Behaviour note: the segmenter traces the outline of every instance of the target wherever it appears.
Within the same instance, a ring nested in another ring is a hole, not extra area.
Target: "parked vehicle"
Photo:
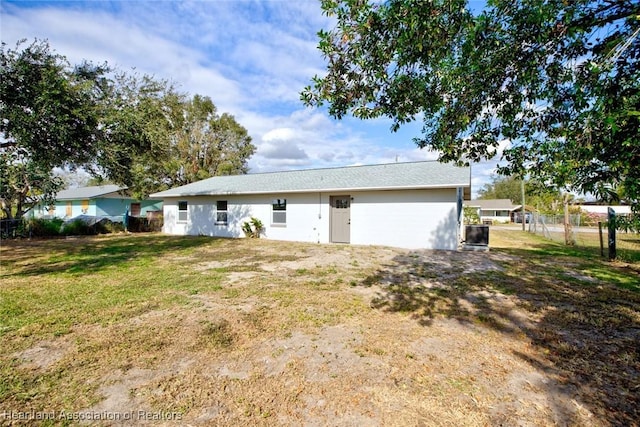
[[[517,223],[522,223],[522,214],[520,213],[515,213],[514,217],[514,221]],[[532,218],[532,214],[530,212],[526,212],[528,213],[525,213],[525,219],[526,223],[530,223]]]

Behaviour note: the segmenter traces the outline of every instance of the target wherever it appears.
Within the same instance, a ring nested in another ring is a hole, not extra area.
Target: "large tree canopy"
[[[144,198],[150,193],[215,175],[247,172],[247,160],[255,150],[247,131],[228,114],[219,115],[214,104],[209,98],[198,96],[192,98],[177,92],[172,84],[149,77],[114,71],[105,64],[98,66],[86,62],[72,67],[64,57],[51,51],[47,41],[36,41],[24,48],[20,41],[15,49],[8,49],[3,42],[0,52],[0,170],[0,200],[4,217],[19,217],[37,202],[50,203],[61,185],[61,180],[52,174],[55,167],[83,168],[114,183],[127,186],[136,198]]]
[[[522,180],[512,177],[506,177],[502,176],[500,177],[494,177],[490,182],[483,185],[483,187],[478,190],[478,199],[509,199],[513,203],[518,204],[522,204]]]
[[[152,148],[142,153],[128,157],[130,162],[118,164],[127,166],[120,169],[119,176],[112,173],[106,173],[109,179],[127,185],[135,196],[142,198],[151,193],[218,175],[242,174],[248,171],[247,160],[256,150],[247,131],[228,113],[218,114],[217,109],[210,98],[196,95],[191,98],[187,95],[171,92],[145,107],[142,122],[146,123],[147,131],[154,134]],[[118,168],[107,168],[112,171]]]
[[[350,113],[359,118],[391,117],[394,121],[393,130],[410,121],[424,120],[423,134],[415,139],[418,146],[440,151],[440,160],[467,163],[494,158],[503,145],[501,173],[526,175],[544,184],[577,191],[594,193],[603,198],[615,197],[623,188],[625,197],[637,207],[640,199],[640,5],[637,1],[609,0],[489,0],[484,10],[473,13],[464,0],[390,0],[383,2],[323,0],[322,6],[325,13],[338,19],[332,31],[320,31],[319,48],[328,60],[327,75],[315,78],[302,94],[303,101],[309,105],[329,104],[329,113],[338,118]]]
[[[0,185],[0,200],[4,217],[19,217],[37,202],[42,201],[50,202],[62,183],[51,174],[54,167],[80,164],[90,161],[95,155],[101,140],[96,99],[99,78],[108,71],[106,67],[87,64],[72,68],[65,58],[52,52],[46,42],[35,41],[24,49],[20,49],[21,41],[15,49],[9,49],[2,43],[0,55],[0,167],[2,174]]]
[[[97,83],[96,79],[108,71],[107,67],[88,64],[72,68],[65,58],[52,52],[47,43],[35,41],[24,49],[7,49],[4,42],[0,51],[0,110],[1,114],[0,129],[4,138],[0,143],[2,147],[19,146],[28,151],[35,161],[45,166],[53,167],[67,163],[87,162],[94,157],[100,139],[94,89]]]

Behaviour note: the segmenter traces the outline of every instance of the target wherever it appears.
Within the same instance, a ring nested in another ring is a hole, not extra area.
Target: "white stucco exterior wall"
[[[418,248],[456,250],[459,242],[458,229],[459,231],[455,189],[436,189],[428,190],[378,191],[356,193],[352,194],[351,244],[383,245],[414,249]]]
[[[189,197],[164,199],[164,233],[178,235],[202,235],[226,237],[244,237],[240,225],[253,216],[261,220],[265,227],[264,238],[281,240],[326,243],[330,242],[330,195],[351,195],[351,244],[384,245],[406,248],[419,248],[456,250],[459,240],[459,231],[456,189],[432,189],[425,190],[364,191],[358,192],[343,191],[328,193],[270,194],[262,195]],[[272,224],[272,201],[278,198],[287,200],[286,226]],[[227,200],[228,225],[215,225],[217,200]],[[178,201],[188,201],[188,218],[186,222],[178,222]]]
[[[252,216],[261,220],[265,227],[263,237],[279,240],[314,242],[324,243],[328,242],[328,228],[329,200],[327,196],[317,193],[304,193],[302,194],[287,194],[232,196],[190,197],[171,199],[165,199],[163,207],[164,215],[164,232],[168,234],[181,235],[203,235],[225,237],[244,237],[241,227],[243,222],[248,221]],[[278,198],[287,200],[286,225],[272,224],[272,201]],[[216,203],[223,200],[227,201],[228,225],[215,225]],[[178,222],[178,201],[187,201],[188,221],[184,222]]]

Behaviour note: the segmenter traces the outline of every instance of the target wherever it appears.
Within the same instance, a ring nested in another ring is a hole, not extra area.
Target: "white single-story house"
[[[477,199],[475,200],[471,200],[465,203],[465,206],[476,209],[481,223],[493,222],[498,223],[508,223],[514,221],[513,216],[515,212],[520,210],[522,205],[515,205],[508,199]]]
[[[201,235],[227,237],[243,237],[242,224],[252,217],[259,219],[264,225],[262,237],[280,240],[326,243],[330,242],[369,245],[385,245],[406,248],[457,249],[461,238],[463,197],[470,194],[470,168],[432,162],[413,162],[291,171],[214,177],[151,195],[150,198],[163,199],[164,233],[176,235]]]
[[[102,186],[92,186],[63,190],[57,193],[55,197],[55,202],[52,206],[36,205],[31,211],[31,215],[35,217],[54,217],[66,219],[73,218],[83,215],[95,217],[122,216],[127,212],[132,216],[145,216],[147,211],[156,211],[162,209],[161,201],[155,200],[136,200],[127,195],[126,188],[115,185],[104,185]]]

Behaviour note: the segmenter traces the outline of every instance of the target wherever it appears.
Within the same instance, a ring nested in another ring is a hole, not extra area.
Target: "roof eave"
[[[149,195],[149,198],[159,199],[166,198],[189,197],[206,196],[220,196],[243,195],[278,194],[292,194],[315,193],[337,192],[374,191],[421,190],[436,189],[461,188],[470,187],[470,183],[457,183],[437,185],[409,186],[364,187],[349,187],[327,188],[306,189],[292,190],[263,191],[213,192],[191,192],[163,194],[163,192],[156,193]]]

